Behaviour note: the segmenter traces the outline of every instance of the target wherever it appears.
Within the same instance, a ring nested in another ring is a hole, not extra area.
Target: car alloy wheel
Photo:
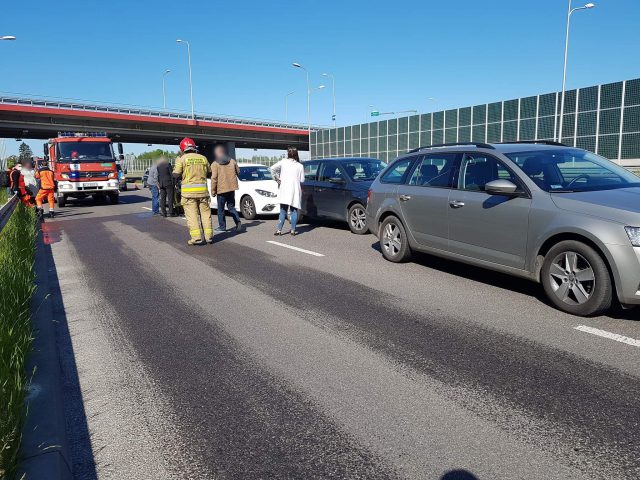
[[[255,204],[251,196],[247,195],[241,198],[241,211],[244,218],[248,220],[252,220],[256,218],[256,213]]]
[[[393,223],[388,223],[384,229],[382,243],[383,247],[389,256],[395,257],[399,254],[402,248],[402,241],[403,241],[399,227]]]
[[[549,270],[549,279],[552,290],[558,299],[567,304],[572,305],[580,305],[584,304],[588,301],[595,289],[596,283],[595,274],[591,265],[586,258],[576,252],[570,251],[565,251],[556,256],[552,261]]]
[[[349,212],[349,225],[352,232],[357,234],[366,233],[367,229],[366,216],[366,212],[363,206],[357,204],[352,206]]]

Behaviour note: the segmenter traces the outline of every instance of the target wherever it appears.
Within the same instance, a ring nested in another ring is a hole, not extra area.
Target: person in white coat
[[[300,162],[297,149],[293,147],[289,147],[287,153],[287,157],[281,160],[271,167],[271,171],[274,177],[279,184],[278,202],[280,203],[280,213],[276,231],[274,235],[281,236],[288,209],[290,212],[291,235],[295,236],[298,217],[298,211],[301,207],[302,194],[301,185],[304,181],[304,168]]]

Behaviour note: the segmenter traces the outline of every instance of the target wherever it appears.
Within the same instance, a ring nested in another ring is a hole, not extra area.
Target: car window
[[[519,181],[504,164],[492,156],[481,154],[465,154],[461,167],[458,185],[460,189],[471,191],[484,191],[486,183],[500,179],[510,180],[517,185],[521,185]]]
[[[305,180],[316,180],[318,172],[319,165],[318,161],[313,163],[305,163],[304,166],[304,172]]]
[[[384,183],[400,184],[404,182],[409,170],[409,168],[414,161],[415,157],[410,157],[396,161],[382,176],[380,181]]]
[[[380,172],[386,167],[385,163],[379,160],[366,159],[349,161],[342,163],[342,165],[349,176],[354,182],[363,181],[370,181],[375,179]]]
[[[326,182],[333,178],[338,178],[346,180],[338,165],[334,163],[323,163],[320,172],[320,176],[319,180]]]
[[[638,177],[621,167],[593,153],[578,149],[563,148],[532,151],[517,152],[505,154],[530,178],[543,190],[551,192],[586,191],[605,190],[640,186]]]
[[[241,165],[240,170],[239,179],[242,181],[251,181],[272,180],[273,178],[270,171],[267,167],[263,166],[259,166],[243,167]]]
[[[459,154],[451,153],[440,153],[421,156],[417,162],[409,181],[409,185],[420,186],[427,186],[451,188],[453,184],[454,173],[456,168],[456,160]]]

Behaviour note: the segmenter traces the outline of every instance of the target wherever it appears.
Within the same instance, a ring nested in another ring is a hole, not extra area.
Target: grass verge
[[[25,371],[25,362],[31,348],[32,336],[30,300],[35,289],[34,282],[34,265],[36,230],[35,209],[18,205],[5,227],[0,233],[0,479],[12,479],[18,462],[18,454],[21,438],[21,429],[25,413],[24,400],[29,377]]]
[[[0,206],[4,205],[7,201],[9,197],[8,193],[6,188],[1,188],[0,186]]]

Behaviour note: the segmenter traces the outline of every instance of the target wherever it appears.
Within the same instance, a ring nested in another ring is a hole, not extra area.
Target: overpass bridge
[[[218,143],[226,143],[231,153],[237,148],[258,148],[283,149],[290,145],[302,150],[309,150],[309,134],[307,125],[236,117],[196,114],[194,119],[190,113],[167,110],[157,110],[134,106],[89,103],[65,100],[0,95],[0,137],[13,138],[47,139],[56,136],[58,131],[105,131],[114,141],[132,143],[178,144],[183,137],[188,136],[194,139],[205,155],[209,156],[214,145]]]

